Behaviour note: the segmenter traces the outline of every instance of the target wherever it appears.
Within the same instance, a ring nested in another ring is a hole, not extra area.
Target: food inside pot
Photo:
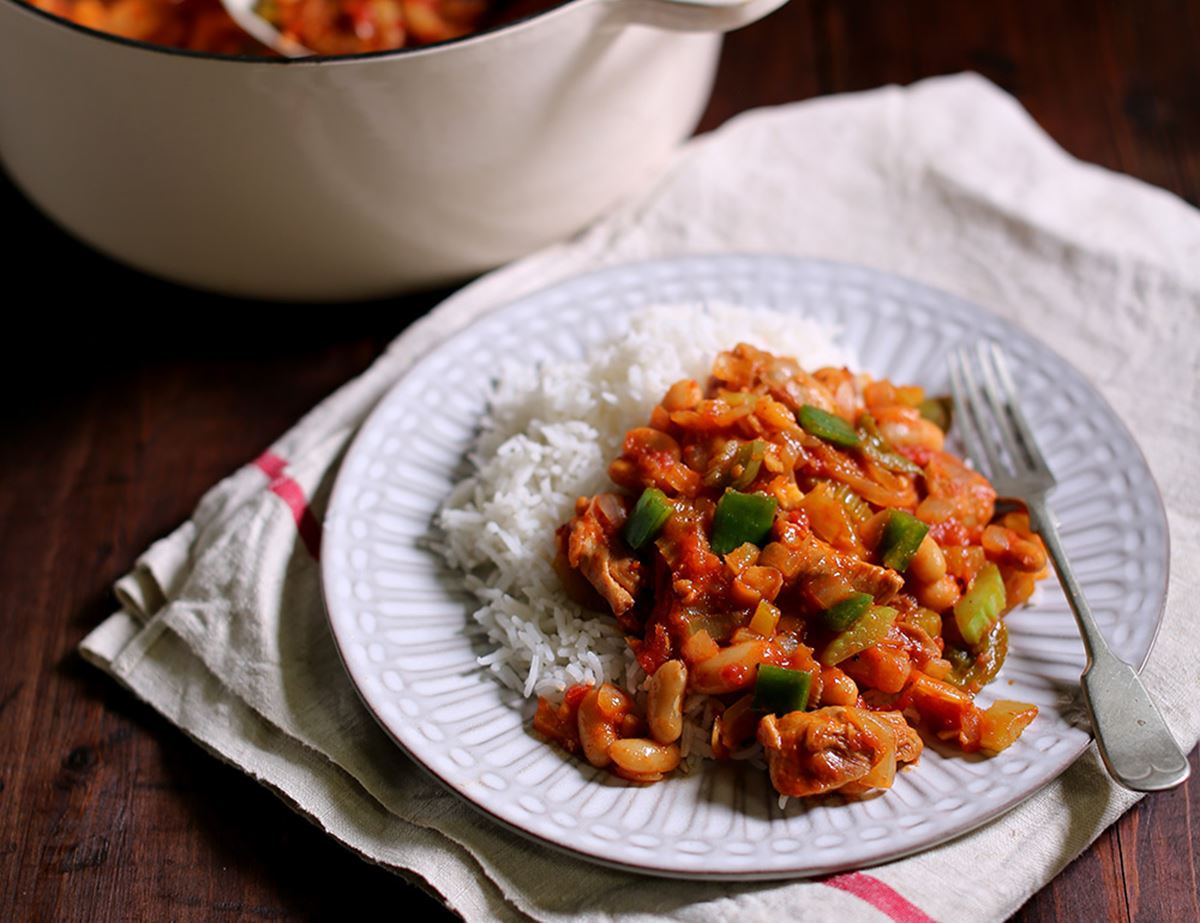
[[[84,0],[26,0],[33,6],[82,26],[126,38],[163,46],[228,55],[271,53],[240,29],[217,0]]]
[[[461,37],[479,28],[491,4],[490,0],[260,0],[256,11],[284,35],[319,54],[329,55],[350,54],[431,44]]]
[[[451,40],[528,16],[554,5],[541,0],[326,0],[259,0],[256,11],[286,36],[319,55],[344,55],[420,46]],[[216,54],[274,56],[273,52],[246,34],[230,17],[218,0],[28,0],[33,6],[88,28],[147,43]]]

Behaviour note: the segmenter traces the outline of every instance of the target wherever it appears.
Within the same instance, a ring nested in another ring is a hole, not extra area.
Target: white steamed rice
[[[537,694],[557,699],[570,684],[610,681],[635,692],[644,678],[611,614],[586,611],[565,596],[553,567],[555,530],[572,516],[576,498],[612,488],[605,469],[618,454],[627,429],[644,424],[670,385],[684,377],[706,382],[716,354],[744,341],[779,354],[794,356],[807,368],[847,364],[828,327],[766,310],[694,304],[657,306],[640,313],[586,361],[554,363],[535,368],[515,361],[500,370],[488,413],[470,460],[474,472],[453,491],[438,515],[439,549],[450,565],[465,573],[467,587],[481,603],[473,615],[496,648],[479,659],[501,682],[528,697]],[[700,728],[712,723],[704,697],[694,695],[688,704],[691,729],[682,741],[684,753],[709,750]]]

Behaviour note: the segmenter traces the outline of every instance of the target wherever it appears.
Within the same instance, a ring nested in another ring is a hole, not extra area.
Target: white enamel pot
[[[74,26],[12,0],[0,0],[0,159],[17,185],[60,225],[119,261],[185,284],[238,295],[305,300],[365,298],[451,282],[485,270],[575,232],[651,180],[698,121],[710,93],[722,34],[774,11],[785,0],[572,0],[521,22],[443,45],[343,58],[272,60],[222,58],[133,43]]]

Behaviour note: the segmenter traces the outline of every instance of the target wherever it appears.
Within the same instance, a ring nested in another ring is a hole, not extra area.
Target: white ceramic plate
[[[1048,580],[1037,603],[1009,615],[1010,654],[1002,674],[978,699],[1009,698],[1037,703],[1041,714],[1015,745],[990,760],[929,746],[916,768],[899,774],[892,790],[870,800],[808,804],[794,798],[782,812],[764,771],[714,763],[702,772],[643,787],[622,782],[540,741],[528,727],[534,705],[500,686],[475,660],[488,649],[469,615],[475,606],[458,577],[422,545],[436,510],[464,470],[463,460],[485,408],[490,374],[503,356],[524,355],[532,362],[577,358],[616,330],[621,318],[653,303],[714,300],[811,316],[841,327],[841,339],[865,371],[947,392],[946,355],[960,343],[986,336],[1003,344],[1014,363],[1028,415],[1061,485],[1051,498],[1069,554],[1106,637],[1127,661],[1144,663],[1160,620],[1167,580],[1167,527],[1160,499],[1140,450],[1102,397],[1049,348],[972,304],[925,286],[863,267],[767,256],[721,256],[629,265],[576,278],[488,314],[432,351],[395,386],[366,422],[343,463],[325,523],[322,568],[330,621],[347,669],[367,706],[399,744],[434,776],[486,814],[540,841],[605,864],[671,877],[758,879],[813,875],[876,863],[931,846],[981,824],[1029,796],[1064,770],[1091,740],[1075,704],[1084,655],[1058,584]]]

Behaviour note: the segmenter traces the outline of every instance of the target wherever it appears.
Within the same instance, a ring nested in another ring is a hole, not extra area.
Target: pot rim
[[[420,56],[481,42],[499,34],[527,27],[534,22],[571,6],[587,4],[590,0],[557,0],[551,6],[512,21],[503,23],[456,38],[430,44],[389,50],[340,55],[317,55],[296,58],[249,55],[231,55],[166,46],[128,38],[88,27],[41,9],[23,0],[0,0],[0,5],[7,5],[85,36],[148,52],[231,65],[255,64],[276,67],[320,67],[325,65]]]

